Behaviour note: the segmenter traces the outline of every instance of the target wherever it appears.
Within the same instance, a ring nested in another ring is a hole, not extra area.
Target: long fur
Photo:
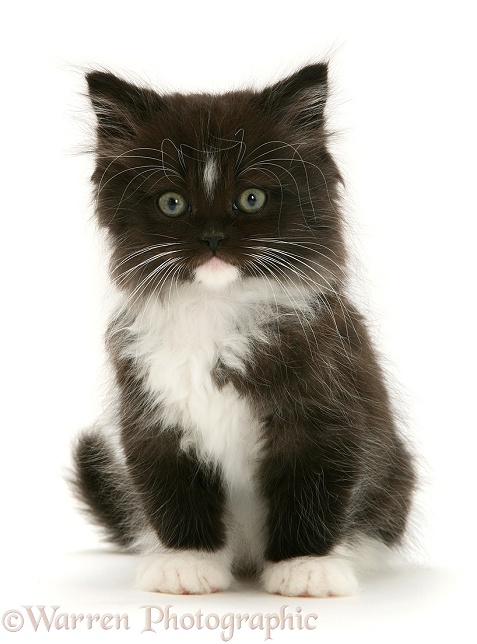
[[[217,95],[163,95],[130,84],[104,71],[88,74],[89,93],[97,116],[96,187],[98,221],[108,234],[112,248],[111,275],[123,298],[107,332],[107,344],[115,376],[116,404],[113,416],[79,438],[75,451],[77,492],[114,543],[149,555],[141,574],[143,588],[168,592],[207,592],[227,588],[232,573],[261,572],[268,592],[322,596],[355,592],[356,578],[348,553],[365,551],[364,543],[380,544],[381,550],[399,544],[404,535],[415,481],[411,456],[396,428],[383,376],[363,318],[346,297],[346,260],[339,200],[340,174],[328,151],[324,109],[327,95],[327,65],[313,65],[262,91],[246,91]],[[168,216],[158,208],[158,196],[169,191],[185,199],[189,208],[179,217]],[[239,192],[251,188],[262,191],[267,199],[261,211],[248,213],[237,207]]]

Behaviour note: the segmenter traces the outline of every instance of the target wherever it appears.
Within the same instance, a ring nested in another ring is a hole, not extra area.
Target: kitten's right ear
[[[130,139],[137,131],[138,123],[151,113],[153,98],[153,91],[140,88],[117,77],[112,73],[100,71],[92,71],[87,74],[86,78],[90,99],[97,118],[97,129],[99,139]]]

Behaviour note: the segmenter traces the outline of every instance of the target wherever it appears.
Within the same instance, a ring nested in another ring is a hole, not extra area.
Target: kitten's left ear
[[[321,127],[324,122],[324,110],[328,93],[328,66],[325,62],[304,67],[289,77],[262,91],[259,96],[260,104],[263,110],[276,118],[284,119],[291,125],[301,129]]]
[[[157,108],[159,97],[150,90],[138,87],[106,71],[91,71],[86,76],[89,96],[97,118],[97,130],[100,140],[128,139],[135,134],[139,122],[147,118],[155,104]]]

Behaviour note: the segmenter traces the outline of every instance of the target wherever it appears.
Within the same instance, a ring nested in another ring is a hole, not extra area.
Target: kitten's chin
[[[240,273],[238,268],[216,257],[212,258],[199,266],[195,271],[195,281],[213,290],[218,290],[228,286],[239,279]]]

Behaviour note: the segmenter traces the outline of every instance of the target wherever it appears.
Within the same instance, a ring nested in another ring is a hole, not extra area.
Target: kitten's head
[[[93,177],[97,192],[97,213],[101,226],[107,229],[113,246],[111,270],[118,287],[139,297],[168,292],[170,285],[196,281],[206,288],[219,289],[250,278],[259,278],[287,289],[292,282],[307,288],[329,290],[341,275],[344,257],[338,202],[339,172],[327,149],[324,113],[327,91],[327,65],[319,64],[306,67],[288,78],[261,91],[237,91],[221,95],[199,94],[162,94],[133,85],[109,73],[96,71],[87,75],[89,93],[97,118],[96,168]]]

